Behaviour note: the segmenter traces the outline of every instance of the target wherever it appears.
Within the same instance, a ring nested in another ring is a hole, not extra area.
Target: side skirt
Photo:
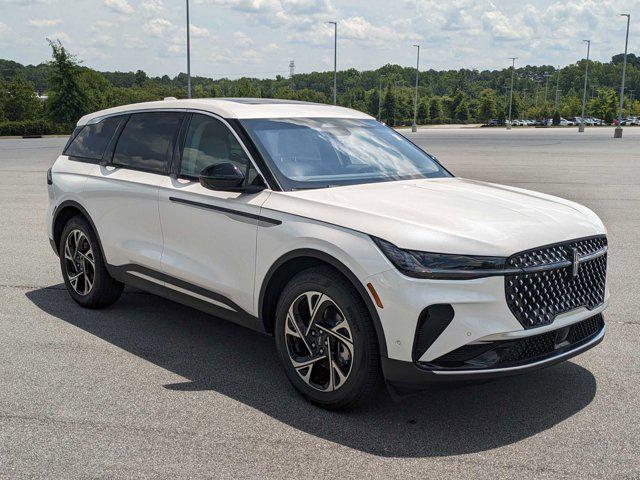
[[[109,273],[115,279],[128,285],[193,308],[262,333],[266,333],[263,323],[256,317],[247,312],[225,296],[208,290],[201,287],[160,272],[134,264],[118,266],[107,266]]]

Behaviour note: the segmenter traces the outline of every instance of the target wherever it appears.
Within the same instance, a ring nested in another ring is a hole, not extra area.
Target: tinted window
[[[120,116],[116,117],[111,117],[94,124],[87,125],[76,130],[80,130],[69,144],[64,153],[67,155],[81,157],[98,160],[102,159],[103,154],[107,146],[123,117]]]
[[[118,141],[114,154],[113,163],[119,165],[149,171],[162,173],[168,171],[168,165],[171,159],[173,147],[184,114],[175,112],[151,112],[131,115]]]
[[[189,125],[185,141],[180,170],[180,174],[184,176],[197,177],[203,169],[211,165],[228,162],[235,164],[244,172],[250,184],[254,179],[256,174],[246,153],[236,138],[226,125],[214,118],[204,115],[194,114]]]

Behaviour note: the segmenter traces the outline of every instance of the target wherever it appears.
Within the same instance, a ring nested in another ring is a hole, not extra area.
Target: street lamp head
[[[337,25],[337,22],[335,21],[328,21],[324,23],[328,24]]]
[[[415,47],[420,48],[420,45],[414,44],[414,45],[411,46]]]
[[[621,16],[622,16],[630,18],[630,14],[625,13],[621,13],[621,14],[618,15]]]

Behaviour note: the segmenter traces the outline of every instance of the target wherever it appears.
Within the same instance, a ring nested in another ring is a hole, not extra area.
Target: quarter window
[[[215,118],[204,115],[194,114],[190,122],[185,141],[180,170],[180,175],[188,177],[198,177],[203,169],[212,165],[223,163],[233,163],[244,172],[250,185],[255,179],[257,173],[252,166],[250,160],[242,147],[228,127]]]
[[[105,118],[99,122],[81,127],[76,135],[65,150],[64,154],[70,156],[79,157],[96,160],[101,160],[105,150],[123,118],[122,116]]]
[[[159,173],[166,173],[172,156],[173,148],[184,114],[176,112],[150,112],[144,113],[132,114],[123,131],[114,152],[113,163],[117,165],[147,171]]]

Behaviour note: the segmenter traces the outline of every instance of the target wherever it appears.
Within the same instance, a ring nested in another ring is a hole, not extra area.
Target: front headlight
[[[375,237],[371,237],[376,244],[396,268],[406,275],[418,278],[441,279],[456,279],[461,280],[508,274],[510,270],[505,270],[506,258],[502,257],[479,256],[433,253],[401,249],[393,244],[384,240]]]

